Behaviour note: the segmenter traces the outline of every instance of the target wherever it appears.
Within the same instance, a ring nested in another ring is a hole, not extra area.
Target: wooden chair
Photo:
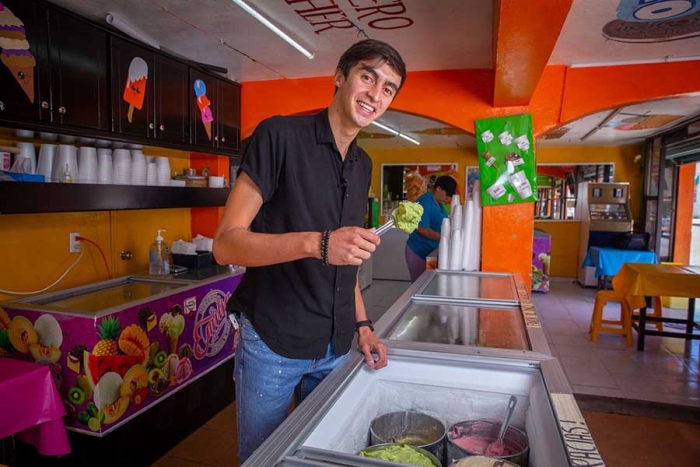
[[[596,343],[600,332],[605,332],[625,335],[628,348],[633,345],[632,326],[631,327],[632,311],[630,305],[625,297],[620,295],[614,290],[601,290],[597,292],[595,302],[589,333],[591,333],[591,342]],[[605,304],[610,301],[615,301],[620,303],[620,318],[617,320],[603,319],[603,311]],[[616,327],[606,326],[604,325],[616,325]]]

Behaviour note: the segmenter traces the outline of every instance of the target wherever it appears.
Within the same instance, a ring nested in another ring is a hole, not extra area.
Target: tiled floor
[[[565,279],[553,282],[550,294],[536,294],[533,298],[552,351],[559,359],[576,393],[700,406],[700,344],[696,341],[688,347],[679,339],[650,337],[645,353],[626,347],[621,335],[601,335],[598,344],[589,343],[588,332],[595,291],[581,288]],[[607,466],[700,466],[700,424],[600,412],[584,411],[584,415]],[[232,404],[160,459],[153,467],[199,467],[238,466],[235,415],[235,408]],[[375,321],[409,286],[407,282],[375,281],[363,294],[369,317]],[[613,313],[613,305],[605,313]]]
[[[626,347],[624,336],[601,332],[597,343],[591,343],[588,332],[596,291],[592,289],[583,289],[567,278],[553,281],[549,294],[533,294],[533,301],[552,352],[560,361],[575,393],[589,394],[639,400],[645,400],[700,407],[700,341],[695,340],[688,344],[682,339],[651,336],[645,338],[645,352],[636,351],[636,346]],[[611,303],[605,307],[604,315],[611,318],[619,318],[619,304]],[[686,311],[665,309],[664,316],[684,317]]]

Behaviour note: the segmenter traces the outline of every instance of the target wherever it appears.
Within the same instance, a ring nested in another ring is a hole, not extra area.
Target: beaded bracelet
[[[322,264],[325,266],[329,265],[328,254],[330,236],[331,230],[325,230],[322,235],[321,248],[321,256]]]

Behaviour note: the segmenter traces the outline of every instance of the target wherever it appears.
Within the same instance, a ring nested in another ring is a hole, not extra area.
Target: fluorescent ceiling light
[[[583,68],[596,67],[619,66],[635,65],[654,64],[676,62],[693,61],[700,60],[700,56],[696,55],[696,56],[666,57],[651,59],[644,59],[624,61],[597,62],[585,63],[579,63],[571,64],[569,68]]]
[[[380,123],[376,121],[373,121],[372,124],[394,135],[402,138],[416,145],[420,145],[420,142],[417,140],[392,128]]]
[[[580,139],[582,142],[594,134],[601,129],[617,115],[621,112],[623,108],[621,107],[616,109],[615,109],[602,121],[591,130],[582,137]]]
[[[231,0],[236,4],[276,34],[285,41],[292,46],[309,59],[313,59],[315,54],[310,52],[300,45],[284,32],[252,8],[242,0]]]
[[[112,13],[107,13],[105,20],[109,24],[129,36],[156,49],[160,49],[159,43],[142,32],[126,21],[116,16]]]

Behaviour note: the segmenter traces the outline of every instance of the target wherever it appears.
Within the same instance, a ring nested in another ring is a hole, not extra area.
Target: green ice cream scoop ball
[[[417,229],[424,210],[421,204],[414,202],[402,202],[392,213],[391,215],[397,228],[409,234],[410,234]]]

